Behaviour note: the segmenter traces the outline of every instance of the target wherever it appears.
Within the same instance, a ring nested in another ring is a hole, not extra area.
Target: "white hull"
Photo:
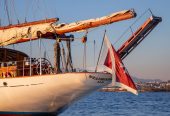
[[[16,78],[12,78],[0,79],[0,112],[50,112],[52,113],[57,112],[62,108],[69,105],[74,101],[79,99],[84,96],[102,87],[111,83],[111,76],[110,74],[100,73],[67,73],[63,74],[47,75],[39,76]]]

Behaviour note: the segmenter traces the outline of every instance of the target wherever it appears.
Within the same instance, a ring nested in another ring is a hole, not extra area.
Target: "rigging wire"
[[[83,60],[83,68],[85,72],[86,70],[86,56],[87,52],[86,54],[87,49],[86,51],[87,47],[86,43],[87,41],[87,37],[88,31],[87,29],[85,35],[82,39],[82,43],[84,43],[84,47]]]
[[[0,15],[0,26],[2,25],[2,22],[1,22],[2,19],[1,19],[1,15]],[[2,2],[0,1],[0,8],[2,8],[3,5],[2,5]],[[1,11],[1,9],[0,10]],[[0,14],[2,14],[0,13]]]
[[[96,44],[95,39],[93,43],[94,43],[94,66],[95,64],[95,46]]]
[[[51,13],[48,8],[50,7],[47,7],[47,4],[45,0],[43,0],[42,4],[43,2],[42,6],[43,4],[42,9],[44,9],[45,9],[43,13],[44,13],[44,18],[48,19],[47,15],[48,16],[52,16],[49,14]],[[43,7],[44,5],[44,8]]]
[[[36,0],[34,1],[35,3],[33,7],[33,12],[32,17],[35,21],[36,20],[35,17],[36,19],[37,10],[37,8],[39,12],[40,11],[39,6],[39,0]],[[36,7],[34,6],[37,5]]]
[[[17,14],[15,6],[14,0],[12,0],[11,4],[12,2],[12,5],[14,14],[16,17],[18,24],[20,23],[18,14]]]
[[[95,70],[96,73],[98,67],[99,61],[101,54],[103,46],[104,40],[106,33],[106,29],[104,32],[102,43],[99,54],[96,67]]]
[[[43,46],[45,50],[46,51],[47,51],[47,49],[45,46],[43,41],[41,41]],[[50,61],[52,60],[49,56],[48,52],[46,52],[46,53],[47,56]],[[53,51],[52,49],[51,51]],[[49,51],[49,50],[48,49],[48,51]]]
[[[86,43],[84,43],[84,47],[83,60],[83,68],[85,72],[86,70]]]
[[[25,2],[26,6],[25,4],[26,8],[25,6],[26,9],[24,18],[25,18],[26,20],[27,16],[29,16],[30,5],[31,6],[33,6],[33,2],[34,4],[33,0],[32,1],[28,0],[30,1],[28,2],[29,1]]]
[[[152,15],[152,11],[151,13],[150,9],[148,9],[143,13],[130,25],[121,35],[113,44],[114,45],[118,43],[128,31],[130,29],[132,31],[132,27],[135,23],[136,25],[136,21],[137,22],[148,12],[150,12]],[[132,33],[132,34],[133,34],[134,33]]]
[[[11,24],[10,16],[9,13],[8,4],[8,0],[5,0],[5,8],[7,15],[7,17],[9,25]]]

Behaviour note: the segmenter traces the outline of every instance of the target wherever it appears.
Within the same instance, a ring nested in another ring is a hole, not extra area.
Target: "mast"
[[[69,65],[71,69],[72,72],[73,70],[72,62],[71,49],[71,40],[69,38],[68,41],[66,41],[68,51],[67,56],[67,61],[66,66],[67,70]]]
[[[54,45],[54,72],[56,73],[60,73],[61,72],[60,65],[60,59],[61,54],[60,50],[61,52],[59,42],[57,37],[55,44]]]

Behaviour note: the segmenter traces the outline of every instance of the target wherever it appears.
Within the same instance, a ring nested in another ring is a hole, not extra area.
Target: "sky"
[[[123,61],[128,70],[131,75],[139,78],[148,79],[153,79],[170,80],[170,35],[169,37],[170,31],[170,12],[169,14],[170,9],[169,5],[170,1],[166,0],[160,1],[162,0],[119,0],[14,0],[15,9],[11,7],[10,12],[11,12],[12,22],[15,23],[17,18],[22,22],[25,21],[25,16],[27,21],[32,21],[47,18],[57,17],[61,20],[57,23],[69,23],[77,21],[82,20],[104,16],[119,11],[123,10],[134,9],[137,14],[137,17],[132,19],[114,23],[110,25],[104,26],[90,30],[88,34],[87,51],[87,66],[91,67],[97,64],[96,63],[101,43],[105,28],[107,31],[107,35],[112,43],[115,47],[117,49],[122,45],[122,41],[128,40],[128,35],[120,39],[120,37],[129,27],[134,21],[140,17],[143,13],[149,9],[151,9],[154,15],[157,16],[162,17],[162,21],[145,39],[141,44],[126,57]],[[83,51],[83,46],[80,41],[73,43],[73,52],[74,64],[75,67],[82,67]],[[134,25],[133,31],[147,19],[150,15],[149,11],[146,14],[142,16],[141,20],[137,22],[136,27]],[[7,24],[7,17],[4,13],[0,13],[1,24]],[[81,38],[85,33],[73,33],[76,38]],[[96,51],[94,59],[94,47],[93,43],[94,39],[96,42],[95,49]],[[48,43],[44,43],[51,49],[52,44]],[[118,39],[121,40],[115,44]],[[17,48],[22,49],[22,46]]]

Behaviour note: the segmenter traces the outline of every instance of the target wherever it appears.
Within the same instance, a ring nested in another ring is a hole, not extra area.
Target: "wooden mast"
[[[60,65],[60,58],[61,54],[60,45],[57,37],[55,44],[54,45],[54,72],[56,73],[60,73],[61,72]]]

